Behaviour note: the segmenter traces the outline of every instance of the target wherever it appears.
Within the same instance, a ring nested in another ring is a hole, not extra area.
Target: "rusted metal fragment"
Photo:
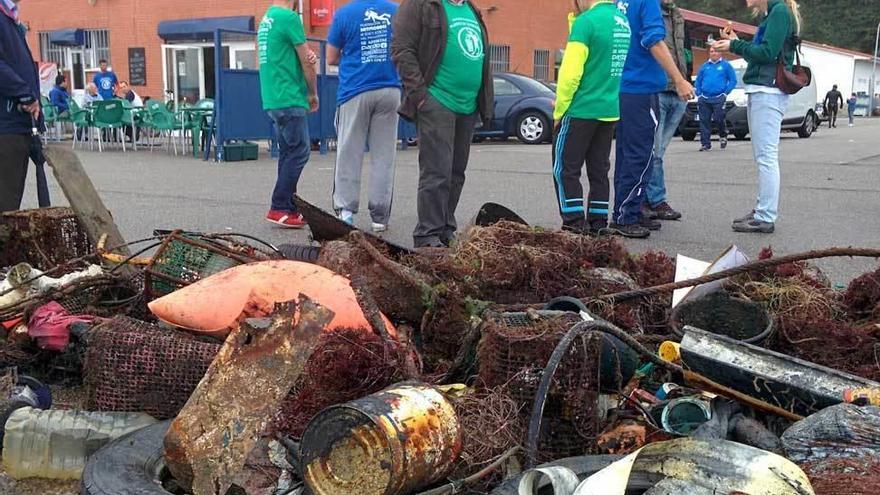
[[[439,390],[426,385],[411,383],[395,385],[383,391],[358,400],[328,408],[313,419],[303,436],[301,459],[306,483],[315,495],[395,495],[409,493],[443,479],[451,470],[462,448],[461,429],[454,409]]]
[[[332,312],[301,296],[298,303],[289,302],[276,305],[272,319],[247,320],[230,334],[205,376],[170,428],[165,440],[165,458],[170,471],[182,486],[191,486],[193,495],[224,495],[240,472],[266,425],[303,370],[318,343],[321,332],[333,317]]]

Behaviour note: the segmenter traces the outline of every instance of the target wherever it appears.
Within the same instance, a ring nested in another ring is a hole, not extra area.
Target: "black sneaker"
[[[665,201],[650,209],[654,216],[654,218],[661,220],[667,220],[672,221],[681,219],[682,214],[669,206]]]
[[[639,221],[639,225],[649,230],[654,231],[660,230],[662,227],[662,223],[658,220],[654,219],[650,219],[643,216]]]
[[[711,146],[701,146],[700,150],[698,151],[702,152],[711,150]]]
[[[755,210],[753,210],[745,216],[735,219],[732,224],[744,223],[748,222],[754,219],[755,214]]]
[[[610,234],[630,238],[644,239],[650,237],[650,231],[646,228],[638,224],[620,225],[621,224],[611,223],[607,230]]]
[[[746,222],[738,223],[734,223],[732,227],[734,231],[744,233],[773,233],[775,230],[775,224],[773,223],[760,221],[755,219],[753,219]]]
[[[649,204],[645,203],[647,204],[643,204],[641,210],[641,214],[643,218],[656,219],[657,215],[655,211],[651,208]]]
[[[722,149],[726,149],[728,142],[726,138],[722,138],[720,141],[720,148]]]

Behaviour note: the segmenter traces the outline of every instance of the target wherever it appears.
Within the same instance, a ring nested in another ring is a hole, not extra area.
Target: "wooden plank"
[[[103,236],[106,236],[105,245],[124,257],[129,257],[131,253],[111,214],[104,204],[76,154],[65,146],[58,144],[48,144],[43,151],[47,162],[52,169],[57,182],[61,187],[71,207],[80,221],[93,245],[97,245]],[[127,265],[119,268],[122,273],[128,275],[133,275],[137,270],[133,267]]]

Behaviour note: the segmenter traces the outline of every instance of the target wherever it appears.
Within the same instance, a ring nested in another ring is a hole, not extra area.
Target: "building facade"
[[[177,99],[193,100],[213,96],[213,74],[216,56],[213,39],[214,29],[218,27],[253,30],[270,4],[270,0],[209,0],[183,3],[176,0],[85,0],[59,2],[55,0],[30,0],[22,3],[22,19],[29,30],[28,40],[37,60],[57,63],[62,73],[67,74],[75,93],[81,92],[97,71],[99,59],[107,59],[120,80],[129,81],[141,95],[162,98],[173,92]],[[517,72],[547,80],[554,79],[557,51],[564,45],[567,35],[567,2],[553,2],[558,8],[546,8],[542,2],[525,2],[521,0],[477,0],[476,4],[482,8],[492,40],[489,52],[494,70]],[[231,36],[224,40],[220,63],[235,68],[256,68],[255,42],[252,38]],[[300,0],[308,37],[318,40],[326,38],[327,29],[311,9],[338,8],[348,0]],[[319,52],[320,44],[314,43],[314,49]]]
[[[215,53],[213,36],[216,28],[253,31],[271,0],[205,0],[193,2],[174,0],[64,0],[29,0],[21,4],[22,18],[29,30],[28,40],[37,60],[57,63],[61,72],[68,75],[74,94],[80,94],[97,70],[99,59],[107,59],[120,80],[128,80],[140,95],[191,101],[214,96],[214,72],[218,61],[222,66],[243,69],[256,68],[255,38],[251,36],[229,36],[224,39],[220,54]],[[513,0],[472,0],[482,11],[490,33],[491,45],[488,50],[494,71],[516,72],[543,80],[554,80],[567,38],[570,2],[563,0],[541,1]],[[706,45],[728,21],[723,19],[685,10],[690,45],[693,49],[695,72],[707,58]],[[319,41],[327,36],[326,24],[334,10],[350,0],[294,0],[303,13],[307,36]],[[852,65],[858,56],[842,51],[822,49],[821,64]],[[858,87],[865,76],[854,76],[852,67],[840,82],[842,88]],[[756,31],[754,26],[736,23],[733,28],[748,38]],[[314,49],[320,53],[320,42],[314,42]],[[822,89],[827,82],[819,75]]]

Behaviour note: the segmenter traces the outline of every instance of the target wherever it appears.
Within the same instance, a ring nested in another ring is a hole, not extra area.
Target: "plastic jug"
[[[2,454],[2,464],[8,475],[18,479],[34,477],[61,479],[79,479],[88,457],[108,442],[123,435],[157,422],[153,417],[142,413],[100,412],[89,412],[65,410],[42,410],[26,407],[14,411],[6,422]]]

